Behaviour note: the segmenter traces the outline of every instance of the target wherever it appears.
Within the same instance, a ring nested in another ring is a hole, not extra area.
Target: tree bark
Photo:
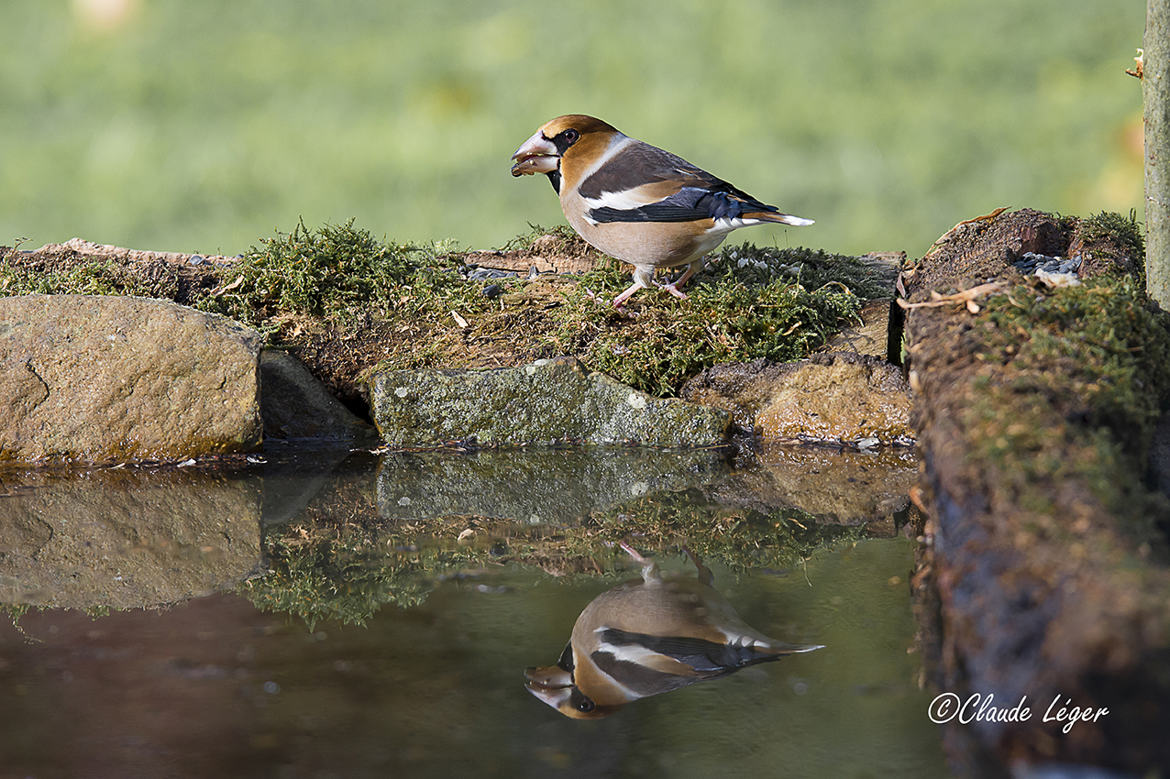
[[[1143,83],[1145,163],[1145,218],[1147,229],[1146,252],[1147,292],[1163,309],[1170,310],[1170,0],[1147,0],[1147,20],[1144,41]]]

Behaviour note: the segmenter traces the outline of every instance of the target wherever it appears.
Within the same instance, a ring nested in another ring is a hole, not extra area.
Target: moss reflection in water
[[[339,521],[323,517],[269,530],[264,542],[269,572],[244,584],[241,592],[262,610],[287,612],[304,620],[311,629],[320,619],[362,625],[386,603],[408,608],[422,603],[438,582],[506,564],[540,569],[555,576],[578,574],[599,575],[616,572],[623,563],[615,545],[625,539],[636,539],[641,548],[666,550],[685,543],[704,559],[720,562],[734,571],[787,568],[801,563],[819,552],[851,543],[867,534],[864,527],[823,523],[797,509],[763,510],[709,506],[698,489],[634,500],[587,516],[576,527],[532,525],[512,520],[463,515],[387,524],[372,507]]]

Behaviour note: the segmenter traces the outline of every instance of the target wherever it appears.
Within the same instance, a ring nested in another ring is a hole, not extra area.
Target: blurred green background
[[[916,256],[953,223],[1005,205],[1078,213],[1142,208],[1140,83],[1124,74],[1142,40],[1144,1],[992,0],[783,1],[551,2],[224,0],[4,0],[0,13],[0,245],[25,239],[25,249],[75,236],[132,247],[234,254],[302,217],[310,225],[348,220],[389,239],[427,242],[451,237],[465,248],[497,247],[532,224],[564,222],[547,182],[509,177],[509,156],[540,124],[564,112],[593,113],[637,137],[672,150],[768,202],[818,221],[811,229],[756,228],[736,235],[763,245],[809,245],[845,253],[903,249]]]

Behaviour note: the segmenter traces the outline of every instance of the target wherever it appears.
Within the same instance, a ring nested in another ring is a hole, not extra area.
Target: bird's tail
[[[824,645],[802,645],[792,644],[776,641],[771,641],[768,645],[764,646],[758,645],[754,648],[757,652],[771,656],[776,657],[793,654],[810,652],[824,648]]]
[[[824,648],[824,645],[797,645],[768,639],[767,643],[760,642],[736,647],[729,646],[724,649],[724,653],[720,658],[722,662],[717,675],[722,675],[747,666],[778,660],[787,655],[809,652]],[[696,666],[691,661],[687,663]]]
[[[753,211],[742,214],[742,218],[747,219],[754,219],[766,222],[780,223],[795,226],[805,226],[814,224],[814,220],[774,211]]]

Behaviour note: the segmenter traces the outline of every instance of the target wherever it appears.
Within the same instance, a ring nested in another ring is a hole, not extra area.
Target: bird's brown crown
[[[579,134],[584,135],[588,133],[597,132],[609,133],[618,132],[613,126],[595,117],[581,114],[569,114],[560,116],[549,121],[541,127],[542,134],[547,138],[551,139],[567,129],[575,129]]]

